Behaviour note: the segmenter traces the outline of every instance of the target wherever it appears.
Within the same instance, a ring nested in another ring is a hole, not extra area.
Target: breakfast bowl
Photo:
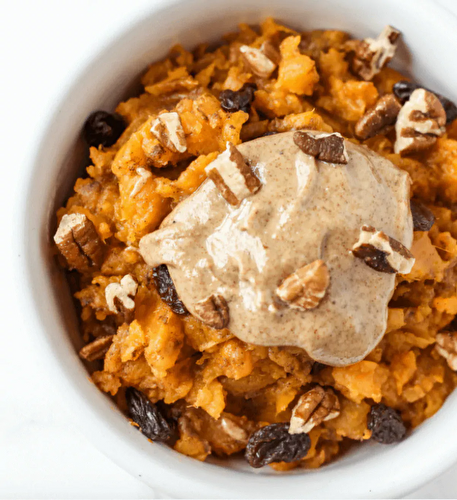
[[[148,64],[163,58],[176,42],[190,49],[200,43],[215,41],[242,22],[255,24],[270,16],[293,28],[302,29],[330,28],[344,30],[360,38],[376,36],[386,24],[401,29],[402,40],[393,65],[403,73],[454,100],[457,96],[452,85],[457,73],[450,59],[451,49],[457,45],[457,20],[430,1],[406,0],[400,3],[392,0],[342,2],[335,0],[317,3],[310,1],[240,0],[209,2],[202,0],[189,0],[185,2],[167,2],[145,9],[134,24],[114,30],[108,44],[83,63],[77,76],[62,93],[46,121],[27,174],[26,185],[22,191],[21,252],[24,257],[21,283],[27,302],[25,310],[30,312],[29,327],[42,346],[42,358],[53,373],[53,377],[81,429],[98,448],[119,465],[157,490],[178,498],[300,498],[333,497],[360,498],[401,496],[425,483],[452,465],[457,453],[457,439],[452,430],[453,415],[457,410],[457,395],[451,395],[438,413],[416,428],[403,442],[389,446],[369,443],[352,449],[335,461],[317,470],[301,470],[279,473],[267,468],[253,471],[240,459],[217,460],[201,463],[158,443],[151,444],[127,420],[111,399],[102,394],[90,380],[87,369],[76,354],[82,344],[74,305],[65,275],[57,265],[52,240],[56,227],[55,213],[69,195],[72,185],[87,164],[86,149],[79,135],[87,116],[96,109],[113,110],[117,103],[136,92],[138,79]]]

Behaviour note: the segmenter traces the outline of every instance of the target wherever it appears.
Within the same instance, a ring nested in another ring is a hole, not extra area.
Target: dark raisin
[[[366,265],[379,272],[389,273],[392,274],[397,272],[389,263],[387,259],[388,254],[376,248],[370,244],[363,244],[358,247],[352,251],[353,254],[364,261]]]
[[[161,298],[176,314],[182,315],[189,314],[185,306],[179,298],[173,282],[168,270],[167,266],[163,264],[153,269],[153,277],[155,285]]]
[[[311,443],[309,436],[305,433],[297,434],[289,434],[289,423],[277,423],[266,426],[251,434],[245,452],[245,457],[251,467],[259,468],[274,462],[290,462],[297,461],[305,457],[310,447]]]
[[[111,146],[116,143],[116,142],[125,129],[125,122],[120,117],[104,111],[96,111],[89,116],[84,126],[84,137],[89,146],[93,146],[97,147],[101,145],[105,147]]]
[[[139,430],[147,437],[153,441],[170,442],[177,438],[177,433],[175,424],[172,419],[168,419],[162,407],[151,403],[147,397],[141,392],[136,389],[129,387],[126,391],[126,398],[129,415],[135,423],[139,426]]]
[[[404,81],[400,81],[395,83],[393,87],[393,93],[400,101],[403,105],[407,100],[408,101],[413,91],[421,87],[419,85],[412,82]]]
[[[371,439],[383,444],[391,444],[402,440],[406,433],[406,428],[399,413],[394,409],[383,404],[377,404],[372,406],[368,415],[367,426],[368,424],[368,429],[372,431],[372,435]]]
[[[228,89],[221,92],[219,96],[219,99],[221,103],[221,107],[228,112],[245,111],[243,112],[249,113],[250,111],[251,104],[254,99],[255,95],[255,90],[257,90],[257,85],[250,83],[244,85],[241,89],[237,91],[233,91]]]
[[[435,221],[435,217],[432,211],[427,207],[419,201],[412,199],[410,204],[414,227],[414,231],[429,231],[433,225]]]
[[[313,366],[312,364],[311,374],[314,375],[318,375],[323,369],[327,368],[328,365],[323,364],[319,362],[314,362]]]
[[[395,83],[393,87],[393,92],[398,99],[404,104],[410,97],[413,91],[417,89],[422,88],[431,92],[435,94],[440,101],[446,113],[446,120],[448,124],[457,118],[457,107],[454,103],[444,96],[416,83],[405,81],[400,81]]]

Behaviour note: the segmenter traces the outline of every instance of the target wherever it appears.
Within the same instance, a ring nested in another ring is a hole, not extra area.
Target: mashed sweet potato
[[[403,76],[390,68],[383,69],[372,81],[362,81],[350,72],[348,60],[348,35],[339,31],[315,31],[299,34],[268,19],[257,29],[241,24],[238,32],[229,34],[216,49],[203,44],[190,52],[179,46],[173,47],[168,58],[152,64],[142,78],[144,93],[119,104],[116,110],[128,125],[115,145],[90,149],[91,164],[87,169],[88,177],[77,179],[72,196],[58,212],[59,221],[65,214],[82,213],[93,223],[106,248],[102,267],[78,273],[78,290],[75,296],[80,305],[82,335],[86,344],[105,335],[115,335],[102,365],[91,374],[95,385],[115,398],[121,409],[125,408],[125,388],[136,387],[153,402],[162,401],[177,411],[179,436],[174,449],[202,461],[212,453],[223,456],[244,450],[246,439],[229,431],[227,419],[247,435],[264,424],[289,421],[295,401],[315,383],[335,389],[342,408],[339,417],[322,423],[311,431],[311,448],[302,462],[272,464],[277,471],[300,467],[316,468],[336,457],[350,442],[370,439],[366,418],[372,404],[381,402],[398,410],[407,426],[412,429],[437,412],[457,383],[457,376],[434,349],[436,334],[451,322],[457,313],[457,222],[453,211],[457,200],[457,123],[451,123],[433,147],[417,156],[401,157],[393,153],[393,133],[369,138],[364,144],[411,174],[413,194],[433,211],[437,221],[429,232],[415,232],[412,252],[417,260],[410,275],[398,276],[396,289],[390,305],[387,333],[381,342],[362,362],[343,368],[316,366],[300,348],[259,347],[241,342],[230,331],[210,329],[192,316],[178,315],[159,297],[150,272],[137,250],[141,237],[157,228],[174,206],[198,188],[205,178],[205,167],[224,149],[227,141],[237,144],[265,134],[303,128],[339,132],[354,141],[354,126],[358,119]],[[150,130],[152,122],[162,110],[178,112],[189,147],[184,154],[164,148]],[[138,281],[133,320],[109,310],[104,289],[129,273]],[[278,68],[268,79],[256,77],[240,56],[241,43],[257,48],[267,41],[275,47],[280,58]],[[249,111],[224,112],[218,98],[222,90],[240,90],[247,82],[258,85]],[[151,173],[139,192],[132,197],[140,167]]]

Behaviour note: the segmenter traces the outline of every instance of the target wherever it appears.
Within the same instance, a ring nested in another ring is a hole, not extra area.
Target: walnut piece
[[[374,106],[370,109],[360,118],[355,127],[355,132],[357,137],[363,140],[368,139],[380,133],[384,133],[395,123],[402,106],[393,94],[387,94],[379,99]]]
[[[269,78],[275,69],[277,65],[260,49],[250,47],[247,45],[242,45],[239,49],[242,55],[244,60],[253,73],[257,76],[261,78]]]
[[[91,362],[96,360],[103,359],[108,350],[112,343],[114,335],[105,335],[97,338],[92,342],[83,347],[79,352],[80,357],[86,360]]]
[[[138,287],[136,280],[129,274],[126,274],[120,281],[120,283],[112,283],[107,286],[105,290],[105,295],[109,310],[116,314],[122,313],[126,311],[133,311],[135,307],[134,297],[135,297]]]
[[[340,404],[338,398],[331,389],[325,389],[320,386],[317,386],[301,396],[292,411],[292,415],[290,421],[289,434],[309,433],[315,427],[323,422],[337,417],[340,412]]]
[[[131,198],[135,197],[143,188],[147,182],[149,180],[148,179],[152,177],[152,173],[148,170],[142,167],[138,167],[137,169],[136,167],[136,173],[139,177],[139,178],[136,182],[130,194]]]
[[[367,81],[371,79],[394,57],[400,32],[391,26],[386,26],[377,39],[367,38],[356,45],[354,57],[352,63],[352,70],[363,79]]]
[[[457,371],[457,332],[443,332],[437,334],[436,338],[436,342],[435,349],[440,355],[446,359],[448,365],[453,371]]]
[[[396,124],[396,140],[394,149],[397,154],[407,154],[420,151],[428,148],[436,142],[437,137],[441,136],[445,132],[446,117],[446,113],[439,99],[432,93],[424,89],[417,89],[411,95],[410,99],[403,106],[399,112]]]
[[[330,278],[328,269],[323,260],[317,260],[300,268],[284,280],[278,288],[276,292],[279,298],[288,304],[291,308],[295,308],[303,310],[308,310],[316,308],[324,297],[328,287]]]
[[[196,303],[194,310],[197,317],[206,324],[216,329],[222,329],[228,326],[229,320],[229,310],[228,305],[224,297],[220,295],[212,295]]]
[[[207,175],[214,183],[226,201],[233,206],[238,206],[243,199],[258,191],[261,187],[261,183],[236,147],[228,141],[226,150],[222,153],[212,162],[205,169]]]
[[[61,253],[65,258],[70,269],[76,269],[81,272],[87,271],[91,268],[99,268],[103,261],[104,245],[100,239],[94,225],[85,214],[77,213],[63,215],[57,231],[54,237],[54,240]]]
[[[179,115],[175,112],[167,112],[159,115],[151,127],[151,131],[164,147],[174,152],[184,153],[187,149],[187,145],[185,135]]]
[[[377,271],[387,273],[397,273],[406,274],[410,272],[414,264],[415,259],[411,252],[402,244],[393,238],[388,236],[383,232],[377,230],[371,226],[364,225],[361,229],[359,240],[353,247],[352,252],[354,256],[363,260],[365,264]]]
[[[348,154],[345,146],[344,139],[339,133],[330,133],[312,134],[302,131],[297,131],[294,135],[294,142],[304,153],[314,157],[318,160],[331,163],[340,164],[348,164]]]

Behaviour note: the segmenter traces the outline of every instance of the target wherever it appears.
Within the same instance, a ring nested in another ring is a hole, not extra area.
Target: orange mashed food
[[[223,417],[229,418],[248,433],[268,423],[287,422],[299,397],[316,384],[332,387],[340,398],[341,412],[338,417],[320,424],[310,432],[311,449],[300,462],[271,464],[276,470],[289,470],[295,467],[317,468],[342,453],[351,442],[370,439],[366,418],[372,404],[381,402],[398,410],[408,428],[413,428],[437,412],[456,385],[457,377],[434,348],[436,334],[452,321],[457,313],[456,271],[457,253],[457,223],[452,209],[457,202],[457,123],[451,123],[433,147],[421,154],[403,158],[393,153],[393,136],[377,135],[363,143],[411,174],[413,195],[431,208],[437,219],[430,232],[415,232],[412,251],[417,261],[410,275],[397,277],[397,286],[389,307],[388,329],[381,343],[361,362],[344,368],[316,367],[303,350],[290,347],[264,347],[247,344],[237,339],[229,330],[214,330],[193,317],[177,315],[160,299],[148,268],[136,250],[140,239],[157,228],[174,206],[197,189],[205,178],[205,168],[230,141],[235,145],[270,132],[280,132],[303,128],[339,132],[354,142],[354,124],[379,97],[392,91],[393,84],[405,77],[386,67],[371,81],[362,81],[350,72],[347,55],[348,34],[340,31],[316,31],[298,33],[267,18],[258,30],[242,24],[237,33],[228,34],[216,49],[203,44],[190,52],[178,45],[172,48],[168,58],[152,64],[142,78],[144,93],[119,104],[116,110],[128,125],[119,140],[111,147],[90,148],[91,165],[87,169],[87,177],[78,179],[67,205],[58,211],[58,220],[68,213],[83,213],[92,221],[107,249],[100,269],[75,273],[83,339],[87,343],[106,334],[116,335],[102,363],[92,374],[92,381],[125,411],[125,388],[137,387],[153,402],[161,401],[180,410],[179,438],[173,446],[177,451],[203,461],[211,454],[225,456],[242,451],[246,443],[232,438],[223,424]],[[187,138],[187,152],[181,153],[164,149],[150,130],[152,122],[163,110],[178,112]],[[266,39],[276,46],[281,57],[278,68],[269,79],[253,76],[240,56],[239,48],[243,43],[258,48]],[[129,273],[138,280],[134,318],[130,323],[107,307],[105,288]],[[249,115],[242,111],[226,113],[217,97],[223,89],[239,90],[247,81],[258,84]],[[136,197],[130,197],[138,178],[136,170],[139,166],[152,173]]]

